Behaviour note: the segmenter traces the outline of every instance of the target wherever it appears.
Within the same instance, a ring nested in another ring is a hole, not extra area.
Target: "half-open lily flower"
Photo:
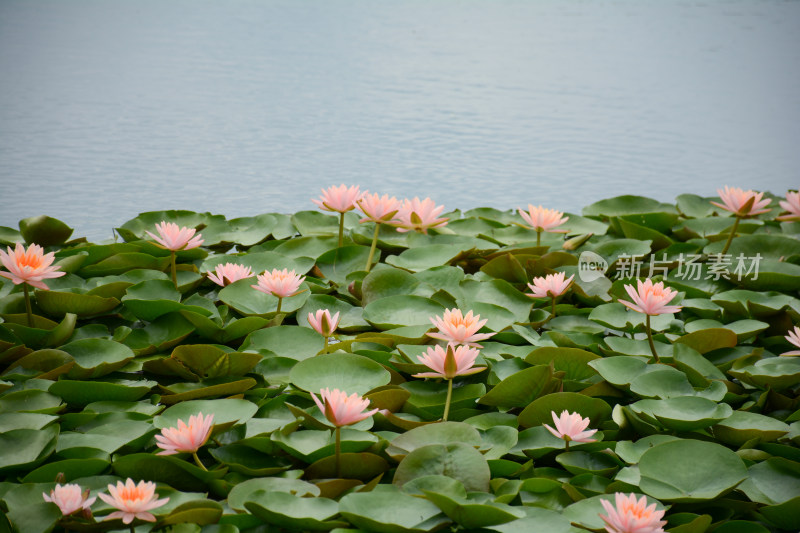
[[[648,506],[646,496],[642,496],[637,502],[634,492],[627,496],[623,493],[617,492],[615,496],[616,507],[606,500],[601,499],[601,503],[608,515],[599,514],[600,518],[607,524],[605,528],[608,533],[664,533],[663,527],[667,522],[661,519],[665,512],[664,510],[656,511],[656,502]]]
[[[336,312],[332,317],[328,309],[319,309],[314,313],[308,312],[308,319],[309,323],[313,329],[325,337],[329,337],[333,335],[338,325],[340,312]]]
[[[207,272],[208,279],[220,286],[224,287],[236,281],[254,276],[251,270],[251,267],[233,263],[226,263],[223,265],[221,264],[216,266],[214,272]]]
[[[439,331],[435,333],[426,333],[430,337],[446,341],[449,343],[460,344],[481,348],[477,341],[486,340],[495,334],[493,333],[477,333],[486,323],[488,319],[480,320],[480,315],[474,315],[472,310],[468,311],[466,315],[462,315],[461,309],[446,309],[441,318],[437,316],[429,318],[433,325],[437,327]]]
[[[436,218],[445,209],[443,205],[437,206],[433,200],[429,198],[422,200],[416,197],[413,200],[405,199],[397,215],[398,222],[395,223],[399,232],[415,231],[427,234],[428,229],[447,225],[448,218]]]
[[[739,218],[745,218],[768,212],[771,209],[764,209],[771,201],[769,198],[762,200],[763,192],[756,193],[752,190],[745,191],[740,188],[725,186],[725,189],[718,189],[717,191],[723,203],[711,201],[712,204],[733,213]]]
[[[525,295],[535,298],[551,298],[560,296],[569,288],[575,276],[573,275],[565,279],[565,272],[558,272],[556,273],[547,275],[543,277],[535,277],[532,284],[527,285],[533,292]]]
[[[473,367],[475,361],[480,352],[476,349],[465,345],[457,346],[449,343],[445,348],[439,345],[428,347],[424,355],[418,356],[418,360],[433,371],[414,374],[414,377],[429,378],[442,378],[450,380],[459,375],[470,375],[483,371],[487,367]]]
[[[200,233],[195,235],[196,230],[194,228],[180,227],[175,223],[163,221],[155,226],[159,235],[157,236],[149,231],[145,232],[159,244],[163,248],[171,251],[188,250],[198,247],[204,242]]]
[[[800,348],[800,327],[794,326],[793,330],[790,330],[785,337],[785,339],[795,346]],[[792,350],[792,351],[782,353],[781,356],[800,356],[800,350]]]
[[[32,243],[26,250],[22,243],[17,242],[13,251],[9,246],[6,253],[0,249],[0,261],[9,272],[0,272],[0,276],[10,279],[16,285],[24,283],[42,290],[48,290],[47,286],[42,280],[63,276],[66,272],[58,272],[59,266],[51,266],[54,259],[54,252],[44,254],[41,246]]]
[[[267,294],[271,294],[279,298],[291,297],[299,293],[298,289],[306,277],[298,275],[294,270],[289,271],[286,269],[279,270],[274,268],[271,272],[265,272],[257,276],[258,284],[251,287]]]
[[[207,441],[213,428],[213,414],[205,416],[201,413],[190,416],[188,425],[182,420],[177,420],[177,427],[171,427],[162,429],[161,434],[154,437],[157,441],[157,446],[163,449],[156,455],[171,455],[179,453],[196,453]]]
[[[682,308],[682,306],[676,305],[668,305],[674,298],[677,294],[677,291],[665,286],[663,282],[652,283],[652,279],[648,278],[643,282],[637,279],[637,290],[631,285],[625,285],[625,289],[634,303],[624,300],[617,300],[622,304],[635,311],[652,316],[670,313],[678,313]]]
[[[400,207],[400,202],[397,198],[386,195],[380,196],[376,193],[369,194],[365,192],[363,196],[356,201],[358,208],[364,213],[365,217],[360,220],[361,223],[372,221],[379,224],[390,222],[397,213]]]
[[[779,201],[779,205],[788,213],[775,218],[778,220],[785,221],[800,221],[800,192],[795,192],[789,191],[786,195],[786,200]]]
[[[564,217],[562,212],[552,209],[544,208],[541,206],[535,207],[529,203],[527,212],[518,207],[518,211],[527,224],[538,232],[566,233],[566,230],[553,229],[568,221],[569,217]]]
[[[55,503],[61,511],[63,516],[68,516],[79,510],[89,509],[91,505],[95,502],[97,496],[89,498],[89,490],[82,490],[80,486],[76,484],[67,484],[63,485],[57,484],[50,494],[43,493],[43,497],[45,501]]]
[[[579,413],[570,413],[565,409],[558,417],[555,412],[551,412],[555,427],[555,429],[546,424],[543,424],[546,429],[556,437],[564,440],[568,443],[573,442],[587,443],[596,441],[596,439],[589,438],[597,431],[596,429],[590,430],[586,429],[590,423],[590,419],[581,417]]]
[[[332,186],[327,189],[322,189],[322,195],[319,200],[311,199],[321,210],[343,213],[352,210],[356,207],[356,201],[362,196],[358,185],[348,187],[342,184],[339,186]]]
[[[312,391],[311,395],[315,403],[324,414],[329,422],[338,428],[356,423],[369,417],[375,414],[378,410],[377,408],[367,412],[363,411],[368,408],[370,402],[358,394],[354,393],[348,396],[346,392],[335,389],[331,390],[327,388],[320,390],[321,401]]]
[[[170,498],[157,499],[156,484],[152,482],[139,481],[138,485],[129,477],[124,484],[119,480],[116,485],[108,484],[109,496],[101,492],[98,496],[105,502],[118,510],[106,516],[105,520],[121,518],[124,524],[130,524],[136,518],[154,523],[157,519],[149,511],[167,503]]]

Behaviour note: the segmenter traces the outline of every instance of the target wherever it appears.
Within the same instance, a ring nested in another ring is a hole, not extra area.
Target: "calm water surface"
[[[430,196],[450,209],[490,206],[506,209],[535,202],[574,213],[595,200],[621,194],[642,194],[669,202],[682,191],[712,196],[724,184],[770,190],[779,195],[800,183],[800,1],[436,1],[207,1],[1,0],[0,5],[0,225],[16,227],[20,218],[47,213],[75,226],[77,234],[100,240],[111,237],[111,229],[144,211],[181,208],[237,216],[316,209],[309,199],[330,184],[348,183],[399,196]]]

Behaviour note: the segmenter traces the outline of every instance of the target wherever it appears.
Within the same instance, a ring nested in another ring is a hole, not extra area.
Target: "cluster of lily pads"
[[[323,195],[316,210],[238,218],[188,211],[146,212],[116,228],[115,242],[88,243],[63,222],[43,215],[20,221],[19,228],[0,227],[0,245],[38,244],[51,254],[58,274],[24,283],[4,269],[0,289],[0,532],[95,531],[117,530],[222,533],[274,531],[402,532],[457,531],[633,532],[624,509],[648,515],[649,531],[743,533],[798,531],[800,523],[800,357],[793,357],[793,327],[800,323],[800,217],[797,193],[786,194],[787,215],[777,218],[779,197],[758,194],[738,204],[727,188],[719,199],[683,194],[672,204],[635,196],[615,197],[587,206],[579,216],[535,208],[520,212],[483,208],[445,213],[430,200],[398,202],[381,213],[382,198],[373,198],[361,219],[350,205],[366,197],[345,187]],[[460,320],[481,318],[479,331],[454,343],[442,324],[457,311]],[[638,281],[669,296],[657,313],[634,293]],[[602,258],[602,268],[582,269],[584,257]]]

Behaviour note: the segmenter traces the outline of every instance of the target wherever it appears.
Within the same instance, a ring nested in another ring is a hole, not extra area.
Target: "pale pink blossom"
[[[225,263],[224,265],[220,264],[215,267],[215,272],[207,272],[208,279],[220,286],[224,287],[239,280],[248,278],[253,276],[251,269],[251,267],[233,263]]]
[[[608,515],[599,515],[606,525],[605,529],[609,533],[664,533],[663,527],[667,522],[661,519],[666,511],[656,509],[656,502],[648,506],[646,496],[642,496],[637,502],[634,492],[627,496],[623,493],[617,492],[615,496],[616,507],[605,499],[601,499],[601,503]]]
[[[579,413],[570,413],[566,409],[558,417],[555,412],[551,412],[555,427],[555,429],[546,424],[543,424],[546,429],[555,436],[568,442],[579,442],[584,443],[597,441],[594,439],[590,438],[597,430],[586,430],[590,422],[590,419],[581,417]]]
[[[800,348],[800,327],[794,326],[793,330],[790,330],[785,337],[785,339],[795,346]],[[782,353],[781,356],[800,356],[800,350],[792,350],[792,351]]]
[[[762,200],[763,192],[756,193],[752,190],[744,191],[740,188],[725,186],[725,189],[718,189],[717,191],[723,203],[711,201],[712,204],[724,209],[733,213],[738,217],[743,218],[749,217],[768,212],[771,209],[763,209],[772,201],[768,198]]]
[[[668,304],[677,295],[677,291],[664,286],[663,282],[653,283],[651,279],[647,278],[644,282],[637,280],[638,289],[634,289],[633,285],[625,285],[625,289],[634,303],[624,300],[617,300],[622,304],[635,311],[652,316],[671,313],[676,313],[681,310],[682,306]]]
[[[427,234],[428,229],[447,225],[448,218],[436,218],[445,209],[443,205],[437,206],[433,200],[429,198],[422,200],[416,197],[413,200],[405,199],[397,214],[398,221],[395,223],[398,232],[417,231]]]
[[[322,189],[322,195],[319,200],[311,199],[321,210],[344,213],[354,209],[362,194],[359,189],[359,186],[355,186],[348,187],[343,184],[339,186],[332,186],[327,189]]]
[[[156,484],[152,482],[139,481],[138,485],[129,477],[124,484],[119,480],[116,485],[108,484],[109,496],[101,492],[98,496],[105,502],[118,510],[106,516],[104,520],[121,518],[124,524],[130,524],[134,518],[152,522],[156,521],[155,516],[148,511],[159,507],[168,502],[170,498],[157,499],[157,494],[155,494]]]
[[[207,441],[213,428],[213,414],[205,416],[201,413],[190,416],[188,425],[182,420],[177,420],[177,427],[171,427],[162,429],[161,434],[154,436],[157,441],[157,446],[163,449],[156,455],[170,455],[180,453],[196,453]]]
[[[356,202],[359,209],[364,213],[365,217],[360,220],[362,223],[370,221],[377,223],[389,223],[397,213],[400,207],[400,202],[397,198],[386,195],[380,196],[376,193],[370,194],[366,193]]]
[[[308,319],[309,323],[313,329],[325,337],[330,337],[335,331],[338,325],[340,312],[336,312],[332,317],[328,309],[319,309],[314,313],[308,312]]]
[[[79,510],[89,509],[91,505],[95,502],[96,497],[88,497],[89,490],[82,490],[80,486],[76,484],[67,484],[63,485],[57,484],[50,494],[43,493],[43,497],[45,501],[55,503],[61,511],[63,516],[68,516]]]
[[[474,367],[475,360],[479,354],[479,350],[464,345],[458,346],[449,343],[445,348],[439,345],[428,347],[426,353],[417,357],[419,361],[435,372],[414,373],[413,377],[432,378],[442,378],[450,380],[459,375],[470,375],[483,371],[487,367]]]
[[[51,266],[54,259],[54,251],[43,255],[43,247],[32,243],[26,250],[22,244],[17,242],[14,251],[9,246],[6,253],[0,249],[0,262],[10,272],[0,272],[0,276],[10,279],[16,285],[24,283],[43,290],[48,290],[47,286],[42,280],[63,276],[66,272],[56,272],[61,266]]]
[[[196,230],[194,228],[180,227],[175,223],[163,221],[159,224],[155,225],[159,235],[157,236],[147,230],[146,233],[155,240],[159,246],[171,251],[188,250],[198,247],[204,242],[200,233],[195,235]]]
[[[329,422],[335,426],[340,427],[356,423],[369,417],[375,414],[378,410],[377,408],[370,411],[364,412],[369,406],[370,402],[358,394],[354,393],[348,396],[346,392],[336,389],[330,390],[327,388],[320,390],[321,401],[312,391],[311,395],[315,403],[324,414]]]
[[[462,315],[461,309],[446,309],[442,317],[436,316],[429,319],[433,325],[437,327],[439,331],[435,333],[426,333],[430,337],[446,341],[449,343],[460,344],[481,348],[477,341],[486,340],[495,334],[493,333],[477,333],[486,323],[488,319],[480,320],[480,315],[474,315],[472,310],[468,311],[466,315]]]
[[[528,286],[533,292],[525,295],[535,298],[546,298],[550,297],[555,298],[566,292],[570,286],[575,275],[565,279],[565,272],[558,272],[556,273],[547,275],[543,277],[534,277],[533,284],[528,284]]]
[[[789,191],[786,195],[786,200],[779,201],[779,205],[788,213],[777,217],[777,220],[786,221],[800,221],[800,192],[795,192]]]
[[[556,233],[566,233],[566,230],[553,229],[563,224],[570,218],[568,217],[563,217],[563,212],[552,209],[544,208],[541,206],[535,207],[529,203],[527,212],[518,207],[518,211],[527,224],[537,231],[542,231]]]
[[[279,298],[283,298],[293,296],[299,293],[298,289],[306,277],[298,275],[294,270],[289,271],[286,269],[280,270],[274,269],[270,272],[265,272],[257,276],[258,284],[251,287],[264,293],[273,295]]]

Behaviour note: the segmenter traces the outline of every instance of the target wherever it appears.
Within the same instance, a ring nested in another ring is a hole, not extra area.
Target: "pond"
[[[800,72],[800,3],[780,1],[684,2],[365,1],[136,1],[0,2],[0,226],[16,227],[21,218],[41,214],[57,217],[92,239],[110,239],[113,228],[145,211],[189,208],[233,217],[316,208],[309,200],[330,184],[346,183],[402,197],[430,196],[449,210],[486,206],[508,209],[535,203],[574,213],[595,200],[621,194],[639,194],[670,202],[683,191],[712,197],[725,184],[783,193],[800,182]]]

